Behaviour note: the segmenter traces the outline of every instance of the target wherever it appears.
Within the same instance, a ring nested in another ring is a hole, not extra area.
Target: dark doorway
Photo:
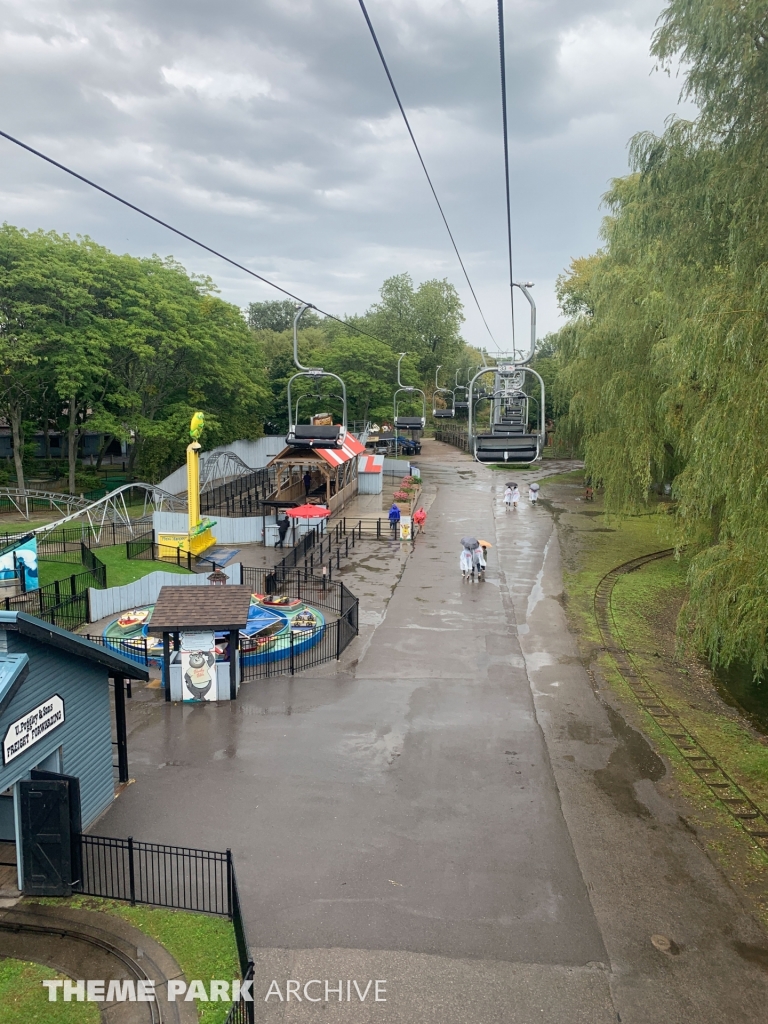
[[[23,879],[23,892],[28,895],[67,896],[72,892],[72,881],[70,811],[70,787],[65,779],[32,779],[19,782]]]
[[[37,768],[30,771],[31,780],[44,780],[65,781],[68,787],[69,814],[71,849],[70,855],[72,887],[77,888],[82,880],[82,851],[80,838],[82,829],[80,787],[79,778]]]

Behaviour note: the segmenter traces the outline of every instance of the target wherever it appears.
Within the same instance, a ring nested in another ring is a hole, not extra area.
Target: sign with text
[[[4,736],[3,745],[3,763],[7,764],[43,738],[54,729],[64,723],[65,718],[64,701],[57,693],[10,725]]]

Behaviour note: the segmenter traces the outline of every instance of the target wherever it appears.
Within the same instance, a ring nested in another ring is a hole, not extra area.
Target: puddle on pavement
[[[654,782],[665,776],[664,763],[641,733],[629,726],[613,708],[606,704],[605,709],[614,736],[618,741],[606,767],[595,771],[594,776],[596,783],[611,800],[619,812],[640,817],[649,817],[650,813],[647,807],[639,801],[634,790],[634,784],[644,778]]]

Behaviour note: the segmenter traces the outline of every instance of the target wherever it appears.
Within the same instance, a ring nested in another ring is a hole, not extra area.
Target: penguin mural
[[[187,669],[184,675],[184,682],[193,699],[204,700],[212,687],[215,677],[211,670],[215,663],[215,653],[211,651],[199,651],[189,652],[187,660]]]

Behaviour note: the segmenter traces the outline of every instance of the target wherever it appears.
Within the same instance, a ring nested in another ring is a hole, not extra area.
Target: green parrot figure
[[[205,425],[205,418],[203,412],[195,412],[192,418],[190,426],[190,437],[197,442],[200,438]]]

